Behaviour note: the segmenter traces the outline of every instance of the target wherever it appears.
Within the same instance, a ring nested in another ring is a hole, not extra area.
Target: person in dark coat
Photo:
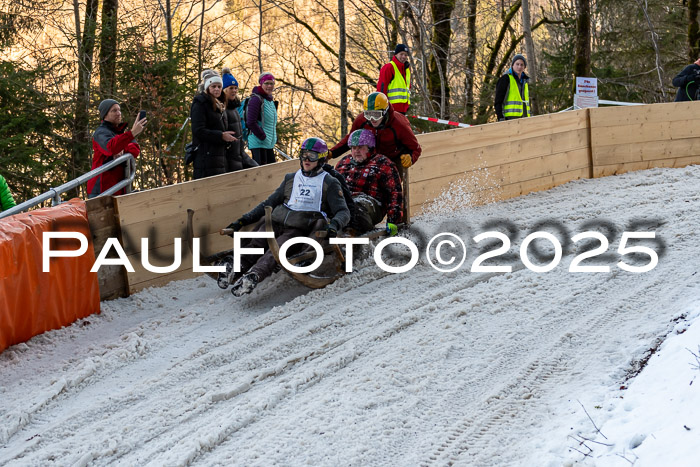
[[[516,54],[512,60],[511,66],[507,72],[498,79],[496,86],[494,108],[497,115],[498,121],[502,121],[527,117],[531,117],[529,95],[529,77],[525,72],[526,64],[526,60],[524,56],[520,54]]]
[[[239,88],[238,83],[231,73],[229,68],[226,67],[222,69],[223,92],[219,99],[224,103],[227,123],[226,129],[233,132],[236,140],[229,144],[226,149],[225,172],[231,172],[247,168],[256,167],[259,165],[245,152],[244,144],[242,138],[242,131],[241,118],[238,110],[241,103],[238,93]]]
[[[672,84],[679,89],[678,90],[676,95],[675,102],[698,100],[698,91],[700,88],[700,57],[692,64],[687,66],[673,79]]]
[[[226,151],[227,145],[237,140],[233,131],[227,129],[228,125],[224,111],[224,104],[218,100],[222,92],[222,78],[214,71],[206,69],[203,73],[203,91],[194,98],[190,112],[194,145],[197,149],[197,154],[194,161],[194,179],[198,179],[226,173]]]
[[[309,235],[323,225],[328,238],[336,237],[338,232],[350,222],[350,215],[340,182],[323,168],[324,160],[327,156],[327,144],[320,138],[307,138],[302,144],[300,152],[300,169],[294,173],[287,174],[279,187],[264,201],[227,227],[239,232],[244,226],[258,222],[257,231],[265,231],[264,222],[258,221],[263,217],[266,205],[273,207],[272,222],[276,239],[281,246],[291,238]],[[242,255],[240,271],[231,271],[230,265],[226,265],[228,272],[219,274],[219,287],[226,288],[233,280],[232,295],[239,296],[250,293],[260,282],[273,273],[277,264],[274,257],[267,247],[267,238],[253,238],[246,246],[250,248],[262,248],[268,250],[261,257],[249,255]]]

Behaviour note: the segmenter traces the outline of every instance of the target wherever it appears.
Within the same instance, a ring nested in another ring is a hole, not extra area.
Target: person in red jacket
[[[409,50],[407,46],[403,44],[397,44],[394,55],[389,63],[385,64],[381,69],[379,79],[377,83],[377,91],[383,93],[388,96],[390,102],[393,106],[394,110],[405,115],[410,104],[410,87]]]
[[[339,157],[349,150],[348,139],[353,132],[359,129],[368,129],[375,135],[377,152],[387,157],[399,167],[408,168],[415,164],[421,154],[422,149],[415,136],[406,117],[394,111],[386,96],[378,91],[368,95],[364,102],[364,112],[355,119],[349,133],[330,150],[330,157]]]
[[[122,123],[122,116],[120,106],[117,101],[110,99],[105,99],[98,106],[101,124],[93,134],[92,144],[93,148],[93,155],[92,170],[98,168],[124,153],[129,153],[136,157],[140,154],[140,148],[135,139],[143,130],[147,122],[146,118],[140,119],[136,118],[131,130],[126,130],[127,123]],[[124,178],[124,166],[120,165],[90,179],[87,183],[88,198],[94,198],[115,185]],[[125,189],[118,190],[114,195],[125,194]]]

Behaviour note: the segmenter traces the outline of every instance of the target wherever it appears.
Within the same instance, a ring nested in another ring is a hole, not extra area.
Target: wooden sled
[[[325,274],[321,272],[303,273],[294,272],[287,269],[281,264],[279,256],[279,244],[274,237],[268,239],[268,246],[278,265],[297,281],[306,286],[313,289],[323,288],[345,275],[345,257],[339,245],[326,244],[323,249],[325,257],[331,257],[335,266],[333,271],[329,271],[327,266]],[[233,249],[206,256],[200,251],[200,265],[207,266],[217,264],[227,256],[232,254]],[[404,218],[407,222],[398,226],[400,228],[408,227],[408,169],[402,169],[402,180],[404,196]],[[193,222],[194,210],[187,208],[187,242],[191,253],[193,253],[193,245],[194,231]],[[288,262],[293,265],[315,259],[316,255],[315,249],[307,252],[303,252],[289,257]],[[370,241],[388,235],[384,229],[375,229],[358,236],[356,238],[368,238]],[[267,232],[274,232],[271,219],[272,207],[268,206],[265,209],[265,227]],[[234,233],[232,229],[225,228],[220,230],[220,235],[230,235]],[[218,273],[209,272],[205,273],[217,281]],[[321,238],[325,237],[325,232],[316,232],[316,237]]]
[[[338,245],[326,245],[323,256],[332,258],[334,266],[332,274],[297,273],[283,268],[279,259],[279,246],[275,238],[268,239],[268,245],[277,263],[295,279],[309,288],[316,289],[325,287],[345,274],[345,259],[341,249]],[[203,266],[216,265],[226,257],[232,254],[234,250],[230,249],[210,255],[205,255],[199,250],[199,264]],[[195,211],[187,208],[186,240],[191,253],[194,253],[193,245],[194,231],[193,219]],[[288,257],[288,262],[293,265],[315,259],[316,255],[315,250],[304,252]],[[265,224],[267,232],[273,232],[271,217],[272,207],[266,207]],[[372,239],[385,235],[384,230],[374,230],[362,236]],[[220,230],[220,235],[229,235],[233,233],[232,229],[225,228]],[[219,273],[212,272],[204,273],[216,281]],[[322,237],[325,232],[317,232],[317,237]]]

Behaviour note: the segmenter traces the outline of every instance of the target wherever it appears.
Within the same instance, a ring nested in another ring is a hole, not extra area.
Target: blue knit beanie
[[[237,81],[233,76],[231,73],[229,68],[226,67],[222,69],[223,90],[230,86],[234,86],[238,87],[239,85]]]

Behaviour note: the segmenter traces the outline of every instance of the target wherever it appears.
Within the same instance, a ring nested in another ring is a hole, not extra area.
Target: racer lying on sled
[[[336,165],[336,170],[345,177],[349,189],[352,194],[355,206],[350,226],[358,235],[369,231],[387,215],[387,221],[386,231],[390,235],[397,235],[397,224],[402,223],[403,213],[403,197],[401,179],[395,164],[383,155],[377,153],[376,148],[375,136],[370,130],[362,129],[353,132],[347,141],[352,153],[344,158]]]
[[[245,226],[256,222],[263,217],[266,205],[273,207],[272,220],[275,237],[280,246],[293,237],[307,236],[321,224],[326,231],[328,237],[336,237],[338,231],[345,227],[350,219],[350,213],[343,194],[343,190],[339,181],[323,169],[323,163],[327,155],[327,145],[321,138],[308,138],[303,142],[300,152],[300,170],[286,175],[282,183],[268,198],[228,227],[237,231]],[[264,238],[250,239],[246,247],[267,249],[263,256],[242,255],[240,273],[231,272],[228,264],[229,273],[221,273],[218,283],[220,287],[225,288],[235,279],[232,290],[233,296],[241,296],[250,292],[263,280],[273,273],[277,264],[271,251],[267,250],[268,240]],[[255,231],[265,231],[265,223],[260,221]]]

